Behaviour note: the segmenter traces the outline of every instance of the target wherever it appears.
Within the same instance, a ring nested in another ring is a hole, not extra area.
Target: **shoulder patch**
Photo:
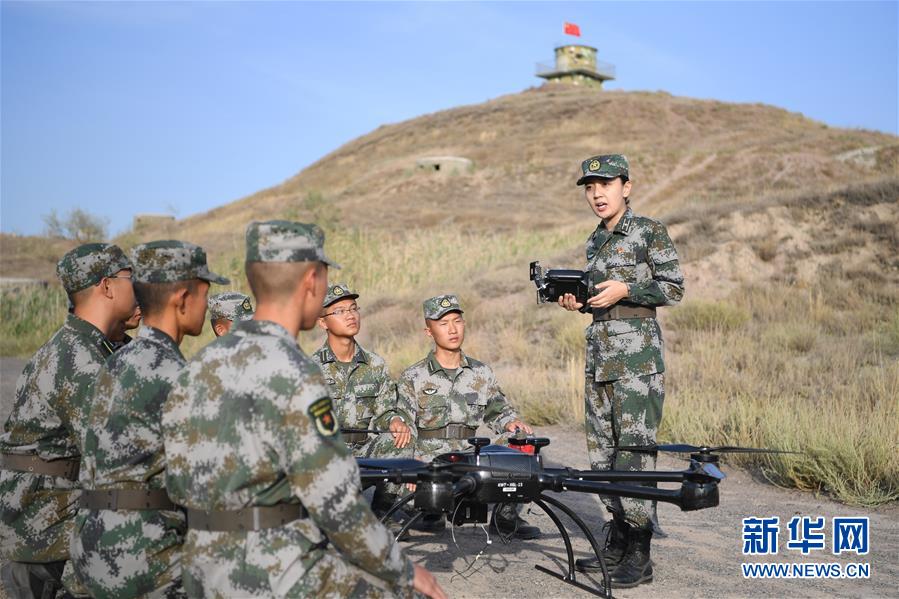
[[[338,430],[337,420],[333,412],[331,397],[324,397],[315,401],[309,406],[308,413],[320,434],[324,436],[333,436]]]

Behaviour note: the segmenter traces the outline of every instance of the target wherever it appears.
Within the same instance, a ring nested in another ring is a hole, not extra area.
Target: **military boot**
[[[653,577],[652,563],[650,557],[650,547],[652,535],[652,527],[632,528],[630,536],[630,544],[624,556],[619,564],[610,575],[612,588],[629,588],[651,582]]]
[[[610,571],[620,563],[629,545],[629,537],[630,525],[623,520],[614,517],[603,526],[607,529],[606,542],[602,554],[603,562]],[[577,559],[575,565],[577,570],[581,572],[597,572],[602,570],[599,560],[594,557]]]

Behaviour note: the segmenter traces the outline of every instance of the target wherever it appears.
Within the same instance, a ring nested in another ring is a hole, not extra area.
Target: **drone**
[[[653,471],[579,470],[566,467],[545,467],[540,450],[550,444],[549,438],[517,435],[509,439],[510,446],[491,445],[489,438],[475,437],[467,439],[472,450],[441,454],[429,463],[409,458],[380,459],[357,458],[363,487],[384,483],[415,484],[415,491],[398,500],[381,519],[384,523],[398,510],[411,503],[416,513],[406,522],[395,538],[400,539],[412,525],[426,514],[447,514],[454,525],[488,523],[488,506],[509,503],[533,503],[546,513],[560,532],[567,553],[567,573],[561,574],[538,564],[534,568],[568,584],[600,597],[611,598],[609,574],[602,559],[602,547],[584,521],[569,507],[546,492],[576,492],[650,500],[672,503],[685,512],[709,508],[719,505],[718,485],[726,475],[717,467],[720,452],[780,453],[776,450],[725,446],[715,447],[684,445],[621,446],[620,451],[648,452],[669,451],[690,454],[688,468],[680,471]],[[587,538],[602,568],[603,588],[595,588],[577,580],[571,536],[556,511],[566,514]],[[679,488],[669,489],[642,486],[646,483],[679,483]]]

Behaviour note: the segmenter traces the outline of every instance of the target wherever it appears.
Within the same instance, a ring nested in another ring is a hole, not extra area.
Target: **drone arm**
[[[582,480],[557,478],[544,483],[547,489],[559,492],[568,491],[593,493],[604,495],[661,501],[671,503],[680,506],[682,502],[682,495],[680,490],[660,489],[635,485],[630,485]]]
[[[543,473],[564,479],[574,479],[598,482],[683,482],[686,473],[679,471],[617,471],[613,470],[607,471],[577,470],[566,468],[544,468]]]

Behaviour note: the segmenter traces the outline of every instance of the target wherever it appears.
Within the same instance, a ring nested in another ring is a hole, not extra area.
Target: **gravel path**
[[[660,505],[660,523],[670,537],[654,541],[655,582],[634,589],[617,591],[616,597],[637,597],[899,597],[899,505],[874,510],[850,507],[807,493],[781,489],[753,478],[748,472],[724,467],[728,477],[721,485],[721,506],[689,513],[667,504]],[[514,541],[507,545],[494,536],[488,546],[483,529],[470,525],[456,529],[455,544],[449,530],[438,536],[416,533],[403,545],[412,558],[433,570],[451,597],[587,597],[591,596],[534,569],[536,563],[562,572],[565,561],[564,543],[548,517],[535,507],[525,517],[544,531],[542,539],[528,542]],[[742,517],[781,517],[780,553],[775,557],[750,561],[813,563],[871,563],[871,577],[865,580],[764,580],[744,579],[741,572]],[[831,555],[830,523],[833,516],[869,516],[871,554],[863,557]],[[551,426],[537,430],[553,442],[545,451],[548,461],[578,468],[587,468],[585,436],[577,427]],[[786,522],[794,515],[823,516],[827,518],[827,548],[805,557],[787,548]],[[12,402],[16,379],[25,361],[3,357],[0,361],[0,414],[4,421]],[[568,493],[556,495],[594,525],[595,533],[601,528],[599,501],[586,494]],[[587,555],[588,542],[579,534],[574,535],[575,552],[580,556]],[[666,457],[659,462],[662,468],[684,468],[685,462]]]

